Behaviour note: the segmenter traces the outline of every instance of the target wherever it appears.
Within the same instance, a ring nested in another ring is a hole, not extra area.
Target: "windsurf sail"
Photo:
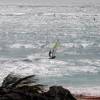
[[[57,40],[53,45],[53,49],[57,49],[60,45],[59,40]]]

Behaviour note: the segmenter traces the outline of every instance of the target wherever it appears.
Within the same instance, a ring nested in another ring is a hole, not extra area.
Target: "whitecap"
[[[31,44],[21,44],[17,43],[15,44],[9,45],[10,48],[35,48],[37,47]]]

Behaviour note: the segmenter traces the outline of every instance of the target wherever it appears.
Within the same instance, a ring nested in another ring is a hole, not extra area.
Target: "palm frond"
[[[34,83],[35,84],[36,83],[38,79],[35,78],[35,75],[32,75],[26,76],[22,78],[20,77],[22,76],[15,75],[11,73],[6,77],[5,77],[1,87],[8,88],[15,88],[19,86],[22,86],[26,84],[26,85]]]
[[[33,78],[36,76],[34,75],[30,75],[28,76],[27,76],[23,78],[19,78],[19,80],[18,80],[12,84],[12,88],[14,88],[18,86],[19,85],[21,85],[27,83],[27,84],[32,83],[36,83],[38,79]]]
[[[8,77],[5,77],[2,83],[2,86],[0,86],[5,88],[12,87],[10,86],[20,78],[12,73],[11,73],[6,76]]]
[[[44,90],[44,85],[40,84],[38,84],[36,83],[38,79],[34,77],[36,76],[35,75],[31,75],[23,77],[22,76],[14,75],[12,73],[8,75],[4,80],[2,84],[2,87],[6,89],[14,90],[18,90],[26,92],[37,93],[42,93]]]

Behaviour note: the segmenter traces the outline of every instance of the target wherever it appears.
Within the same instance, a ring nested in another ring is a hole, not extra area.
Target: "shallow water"
[[[99,92],[99,87],[100,79],[99,81],[100,73],[100,32],[99,34],[100,28],[100,7],[85,6],[83,7],[73,7],[69,6],[65,7],[42,7],[22,6],[0,6],[0,80],[2,80],[5,76],[11,72],[24,75],[32,74],[36,74],[37,76],[40,80],[39,82],[47,85],[61,85],[74,88],[70,90],[77,92],[76,91],[78,87],[81,92],[81,88],[87,90],[85,91],[92,89],[97,91],[97,88]],[[57,51],[56,55],[56,59],[48,59],[48,52],[52,46],[52,44],[58,39],[60,42],[60,46]],[[75,91],[74,87],[76,87]]]

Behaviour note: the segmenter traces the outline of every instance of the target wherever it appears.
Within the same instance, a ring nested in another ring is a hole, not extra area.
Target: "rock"
[[[50,87],[49,91],[43,94],[50,100],[76,100],[72,95],[69,90],[65,89],[61,86],[53,86],[51,87]]]

